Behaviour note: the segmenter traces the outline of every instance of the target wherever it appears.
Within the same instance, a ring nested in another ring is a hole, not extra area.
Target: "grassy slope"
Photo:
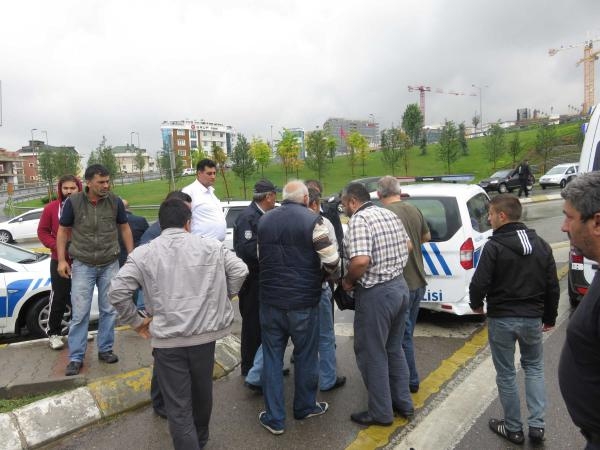
[[[346,157],[342,156],[337,157],[322,180],[326,194],[337,192],[350,180],[367,176],[380,176],[391,172],[381,163],[381,152],[370,153],[364,172],[361,165],[356,165],[353,174]],[[166,179],[126,185],[115,184],[114,192],[126,199],[134,206],[159,204],[168,192],[168,186]],[[483,139],[477,138],[468,141],[469,155],[460,157],[452,166],[452,173],[474,173],[476,180],[486,177],[493,171],[492,164],[488,161]],[[410,148],[408,175],[434,175],[447,173],[444,164],[437,159],[437,144],[428,145],[427,155],[421,156],[418,147]],[[534,151],[536,129],[520,131],[520,140],[523,150],[520,157],[527,156],[532,164],[541,163],[541,159]],[[232,171],[226,172],[229,188],[229,197],[240,199],[244,198],[242,184]],[[285,185],[285,177],[282,169],[277,163],[264,169],[264,176],[279,186]],[[581,124],[573,123],[558,126],[557,136],[565,141],[573,142]],[[222,199],[228,197],[223,180],[219,173],[216,185],[217,196]],[[509,155],[505,153],[496,164],[497,169],[513,166]],[[304,167],[297,173],[300,179],[315,178],[315,173]],[[194,181],[193,176],[179,178],[176,187],[180,188]],[[150,217],[156,217],[156,211],[136,209],[136,213]],[[247,183],[250,188],[261,177],[260,171],[255,173]],[[25,206],[37,207],[43,205],[39,199],[19,204]],[[403,167],[396,170],[395,175],[407,175]],[[506,135],[507,146],[513,137],[511,132]],[[296,178],[295,172],[290,178]],[[248,189],[248,199],[251,193]]]

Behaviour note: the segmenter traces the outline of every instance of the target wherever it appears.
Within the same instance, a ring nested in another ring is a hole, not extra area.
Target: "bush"
[[[53,193],[51,199],[48,198],[48,196],[42,197],[41,200],[43,204],[48,204],[49,202],[57,199],[57,194],[55,193]]]

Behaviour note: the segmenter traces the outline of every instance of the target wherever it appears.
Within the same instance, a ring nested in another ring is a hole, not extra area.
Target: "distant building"
[[[529,108],[521,108],[517,109],[517,120],[516,118],[517,123],[530,120],[532,118],[531,116],[531,112]]]
[[[81,160],[81,157],[73,146],[52,146],[48,145],[43,141],[35,140],[31,140],[28,145],[23,147],[17,151],[18,155],[23,159],[23,170],[22,183],[20,180],[19,184],[37,184],[42,181],[39,176],[38,169],[39,166],[38,159],[39,154],[44,151],[55,151],[66,150],[75,153]]]
[[[24,184],[23,167],[23,158],[21,158],[17,152],[11,152],[0,147],[0,191],[6,191],[9,185],[15,186]]]
[[[144,173],[155,172],[155,159],[148,155],[146,149],[139,149],[128,144],[124,146],[116,146],[111,148],[117,161],[120,173],[139,173],[140,171],[137,165],[137,156],[138,150],[141,150],[145,161],[142,171]]]
[[[295,136],[296,140],[297,140],[300,147],[300,155],[299,155],[301,159],[305,159],[306,155],[305,144],[305,132],[303,128],[287,128],[286,130]]]
[[[233,127],[215,122],[210,122],[203,120],[196,120],[184,119],[186,120],[168,121],[163,121],[161,125],[161,130],[163,145],[163,150],[168,152],[173,151],[182,157],[184,162],[184,168],[191,167],[192,162],[191,154],[192,150],[201,149],[208,155],[211,155],[213,143],[222,148],[230,157],[237,140],[237,133]]]
[[[328,118],[323,125],[323,129],[336,140],[336,154],[344,154],[348,152],[348,148],[346,140],[351,133],[356,131],[366,138],[372,151],[380,147],[380,136],[379,123],[367,120],[354,120],[342,118]]]

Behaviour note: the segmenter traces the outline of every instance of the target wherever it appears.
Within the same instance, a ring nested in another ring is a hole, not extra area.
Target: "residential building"
[[[373,120],[357,120],[341,118],[328,118],[323,125],[323,129],[336,140],[336,153],[340,154],[344,154],[348,152],[348,147],[345,139],[352,133],[356,131],[366,138],[372,151],[380,148],[380,135],[379,124]]]
[[[150,173],[156,170],[154,158],[148,155],[146,149],[140,149],[134,146],[127,145],[123,146],[116,146],[111,148],[117,161],[119,169],[121,173],[139,173],[137,158],[138,151],[141,151],[144,158],[144,164],[142,170],[143,173]]]
[[[24,180],[23,173],[23,158],[21,158],[17,152],[11,152],[0,147],[0,191],[5,191],[9,189],[9,185],[13,187],[18,185],[22,185]]]
[[[44,141],[34,140],[30,140],[28,145],[23,147],[17,151],[18,155],[23,159],[23,171],[22,182],[20,178],[19,184],[37,184],[43,181],[40,177],[38,171],[39,164],[38,159],[39,154],[44,151],[56,151],[65,150],[76,153],[81,160],[81,157],[73,146],[53,146],[47,145]]]
[[[221,147],[230,157],[237,140],[237,133],[233,127],[220,123],[201,120],[196,120],[184,119],[186,120],[167,121],[163,121],[161,125],[161,131],[163,143],[163,150],[168,152],[172,151],[182,157],[184,162],[183,167],[185,168],[192,167],[192,150],[202,149],[207,155],[211,155],[213,144]]]

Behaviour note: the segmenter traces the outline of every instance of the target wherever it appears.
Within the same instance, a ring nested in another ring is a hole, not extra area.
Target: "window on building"
[[[190,133],[190,137],[195,139],[197,136],[197,132],[194,130],[193,129]]]
[[[178,153],[179,156],[186,156],[186,151],[184,150],[179,150]]]
[[[178,139],[177,141],[177,145],[180,146],[185,146],[185,139]]]
[[[185,136],[185,130],[182,130],[178,129],[177,131],[177,135],[180,136]]]
[[[220,133],[220,137],[222,138],[223,137],[223,133]]]
[[[197,141],[193,140],[191,141],[190,142],[190,147],[193,148],[197,148],[198,144],[197,146]]]
[[[203,136],[208,136],[208,132],[206,131],[204,131],[203,134]]]
[[[29,167],[34,167],[34,163],[29,163]]]
[[[30,181],[35,181],[36,177],[34,176],[30,176]]]

